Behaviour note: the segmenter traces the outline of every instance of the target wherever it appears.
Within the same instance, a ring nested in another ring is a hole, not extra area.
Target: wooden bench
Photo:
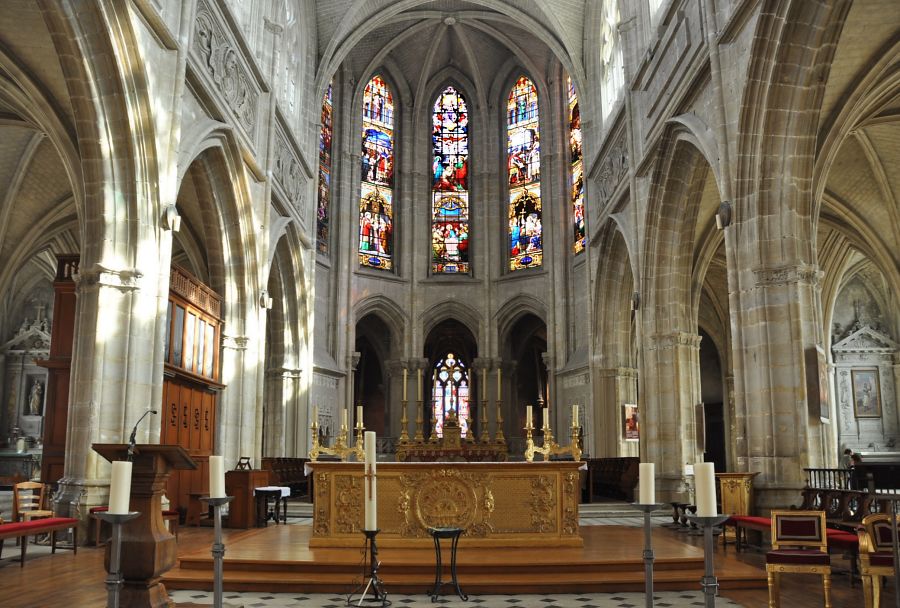
[[[0,524],[0,556],[2,556],[3,541],[8,538],[21,538],[21,562],[20,567],[24,567],[29,536],[47,533],[51,534],[51,552],[56,553],[56,531],[73,529],[73,553],[77,553],[77,528],[79,521],[74,518],[52,517],[20,522],[13,522]]]
[[[309,481],[305,473],[305,464],[309,462],[309,458],[277,457],[263,457],[262,462],[262,469],[270,471],[270,485],[290,487],[292,497],[306,496],[310,495]]]
[[[634,502],[634,489],[638,481],[639,457],[586,458],[588,469],[588,501],[593,503],[595,498],[604,497]]]

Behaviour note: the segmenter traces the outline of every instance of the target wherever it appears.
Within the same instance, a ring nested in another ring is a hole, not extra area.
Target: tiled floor
[[[470,596],[468,603],[455,596],[443,596],[434,604],[428,595],[395,595],[388,593],[388,599],[395,608],[432,608],[437,605],[446,608],[466,607],[471,608],[639,608],[645,606],[644,593],[635,593],[535,595],[498,595]],[[328,594],[310,594],[242,593],[228,593],[224,596],[226,604],[248,608],[338,608],[358,604],[359,596],[350,598]],[[660,608],[675,608],[702,607],[704,603],[701,592],[672,591],[654,593],[654,606]],[[198,591],[171,591],[170,596],[177,602],[212,603],[212,594]],[[717,607],[732,608],[741,606],[721,596],[716,603]],[[379,606],[382,604],[363,601],[362,606]]]

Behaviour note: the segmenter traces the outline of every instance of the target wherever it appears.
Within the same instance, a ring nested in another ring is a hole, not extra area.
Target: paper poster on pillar
[[[639,419],[638,408],[636,404],[623,404],[623,437],[625,441],[640,441]]]

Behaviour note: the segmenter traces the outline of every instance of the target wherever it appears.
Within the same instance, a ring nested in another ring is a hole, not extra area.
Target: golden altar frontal
[[[434,544],[426,528],[452,526],[464,529],[464,546],[545,548],[550,547],[582,547],[584,542],[579,529],[579,511],[580,480],[578,469],[585,463],[572,461],[545,462],[465,462],[457,463],[437,462],[377,463],[377,490],[378,544],[383,547],[425,547]],[[365,481],[363,463],[309,462],[308,466],[314,478],[314,520],[310,547],[360,547],[364,541],[362,531],[364,515],[363,488]]]

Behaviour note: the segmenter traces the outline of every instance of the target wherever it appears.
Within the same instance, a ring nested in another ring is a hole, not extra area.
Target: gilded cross
[[[374,482],[376,476],[374,466],[371,462],[367,466],[367,470],[364,476],[367,480],[368,484],[368,497],[371,498],[374,494]]]

